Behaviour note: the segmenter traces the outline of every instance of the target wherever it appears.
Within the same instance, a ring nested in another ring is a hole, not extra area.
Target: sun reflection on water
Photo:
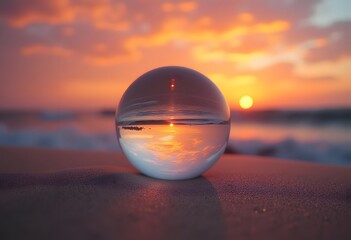
[[[119,140],[122,148],[124,152],[136,167],[142,169],[147,174],[160,176],[158,177],[172,179],[172,177],[177,178],[180,176],[185,176],[199,175],[213,164],[224,151],[227,137],[225,133],[228,132],[229,125],[214,124],[202,125],[186,125],[170,123],[169,125],[149,125],[130,127],[118,127],[120,139]]]

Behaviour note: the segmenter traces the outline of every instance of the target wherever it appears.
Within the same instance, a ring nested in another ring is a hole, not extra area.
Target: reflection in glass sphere
[[[116,128],[118,140],[123,152],[131,163],[144,174],[156,178],[174,180],[191,178],[199,176],[216,162],[225,150],[230,130],[230,113],[229,108],[223,96],[219,90],[208,78],[196,71],[182,67],[161,67],[148,72],[137,79],[125,92],[120,102],[116,115]]]

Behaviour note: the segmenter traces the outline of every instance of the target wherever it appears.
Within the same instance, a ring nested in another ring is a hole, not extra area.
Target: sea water
[[[269,115],[268,120],[266,113],[252,111],[254,115],[249,118],[241,118],[242,112],[232,112],[232,121],[229,141],[227,147],[227,152],[243,154],[270,156],[283,159],[299,160],[345,166],[351,166],[351,109],[340,110],[342,116],[337,115],[333,118],[335,110],[327,110],[329,118],[316,116],[314,119],[310,119],[315,113],[305,110],[305,114],[300,114],[298,119],[286,121],[287,117],[273,116]],[[69,118],[46,119],[39,113],[0,113],[0,147],[12,146],[19,147],[30,147],[70,149],[77,149],[87,151],[121,151],[120,147],[116,143],[115,118],[112,112],[108,115],[97,112],[85,113],[76,112]],[[286,110],[281,114],[287,115]],[[323,122],[315,123],[318,119]]]

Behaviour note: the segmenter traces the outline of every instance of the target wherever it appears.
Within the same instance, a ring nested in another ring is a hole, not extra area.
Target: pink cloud
[[[75,12],[70,6],[68,1],[52,0],[54,1],[36,0],[31,1],[19,0],[12,1],[2,1],[0,4],[0,13],[7,21],[11,26],[20,28],[32,23],[40,23],[40,22],[52,24],[68,23],[73,21],[75,17]]]
[[[197,2],[193,1],[181,1],[183,2],[178,2],[174,3],[170,2],[163,3],[161,6],[161,9],[165,12],[172,12],[176,11],[183,12],[190,12],[194,11],[197,7]]]
[[[53,46],[35,45],[30,45],[32,46],[28,46],[21,49],[21,53],[23,56],[40,55],[49,55],[61,57],[68,57],[72,55],[73,53],[73,51],[62,47],[57,46]]]
[[[90,54],[83,56],[83,60],[89,64],[91,64],[97,66],[108,66],[115,65],[126,62],[135,61],[140,59],[140,55],[137,51],[134,51],[130,52],[123,53],[103,54]]]
[[[53,26],[60,25],[62,35],[69,36],[69,40],[57,40],[53,39],[50,45],[58,45],[73,49],[81,55],[85,62],[98,62],[114,63],[137,60],[143,57],[143,49],[156,48],[168,45],[187,45],[192,53],[194,60],[198,60],[199,52],[203,52],[204,58],[208,61],[221,59],[223,61],[235,62],[255,56],[263,51],[269,55],[269,49],[280,45],[281,52],[296,47],[303,41],[310,41],[314,39],[326,39],[328,44],[320,48],[306,49],[306,60],[321,59],[337,55],[346,55],[341,50],[345,45],[345,40],[348,35],[342,36],[338,44],[328,40],[327,36],[333,29],[323,30],[314,29],[299,24],[303,19],[307,19],[313,11],[316,0],[287,2],[283,1],[263,2],[258,0],[228,3],[224,1],[164,1],[154,0],[148,4],[140,0],[123,1],[101,0],[92,1],[72,0],[55,0],[51,1],[39,0],[28,1],[22,0],[0,2],[0,15],[13,27],[23,27],[37,23],[48,24]],[[104,40],[100,40],[111,52],[107,54],[98,56],[90,50],[92,45],[97,44],[94,39],[96,35],[104,35],[104,31],[116,32],[117,37],[109,36]],[[90,34],[83,39],[78,26],[92,26]],[[334,27],[335,31],[346,33],[347,26],[343,27]],[[164,11],[154,15],[155,7]],[[120,54],[121,50],[113,46],[118,45],[125,53]],[[97,61],[91,61],[91,59],[100,59]]]
[[[122,31],[126,30],[131,26],[125,17],[127,10],[126,5],[121,2],[114,3],[113,1],[107,0],[86,1],[76,0],[51,0],[53,1],[37,0],[28,1],[24,0],[16,0],[12,1],[2,1],[0,4],[0,14],[8,23],[12,27],[22,28],[32,24],[39,23],[55,25],[89,21],[94,26],[99,29],[106,29],[116,31]]]

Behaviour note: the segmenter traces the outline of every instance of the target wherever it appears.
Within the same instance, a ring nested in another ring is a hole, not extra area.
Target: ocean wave
[[[301,124],[321,125],[332,124],[351,125],[351,108],[346,108],[344,109],[331,109],[309,110],[267,110],[245,111],[235,111],[231,112],[233,122],[251,122],[268,123],[291,124]]]
[[[20,130],[10,130],[5,127],[0,125],[0,145],[14,146],[37,147],[67,149],[96,150],[104,150],[108,151],[113,150],[119,150],[116,137],[113,133],[109,134],[103,133],[84,133],[74,128],[69,127],[58,129],[52,131],[28,129]]]
[[[231,153],[276,157],[283,159],[301,160],[306,161],[342,165],[351,165],[351,149],[348,144],[341,144],[313,141],[315,142],[302,142],[290,138],[272,143],[254,139],[248,140],[240,140],[230,139],[226,152]],[[85,133],[73,128],[63,128],[50,131],[46,130],[33,130],[35,129],[13,130],[7,129],[5,125],[0,125],[0,145],[7,146],[45,147],[48,148],[74,149],[90,150],[119,151],[119,149],[114,132],[108,133]]]
[[[251,155],[265,156],[274,157],[282,159],[299,160],[313,162],[341,165],[351,165],[351,150],[349,144],[338,144],[319,141],[309,142],[300,142],[294,139],[288,138],[283,140],[274,142],[266,142],[258,140],[230,140],[226,152],[229,153],[235,153]]]

